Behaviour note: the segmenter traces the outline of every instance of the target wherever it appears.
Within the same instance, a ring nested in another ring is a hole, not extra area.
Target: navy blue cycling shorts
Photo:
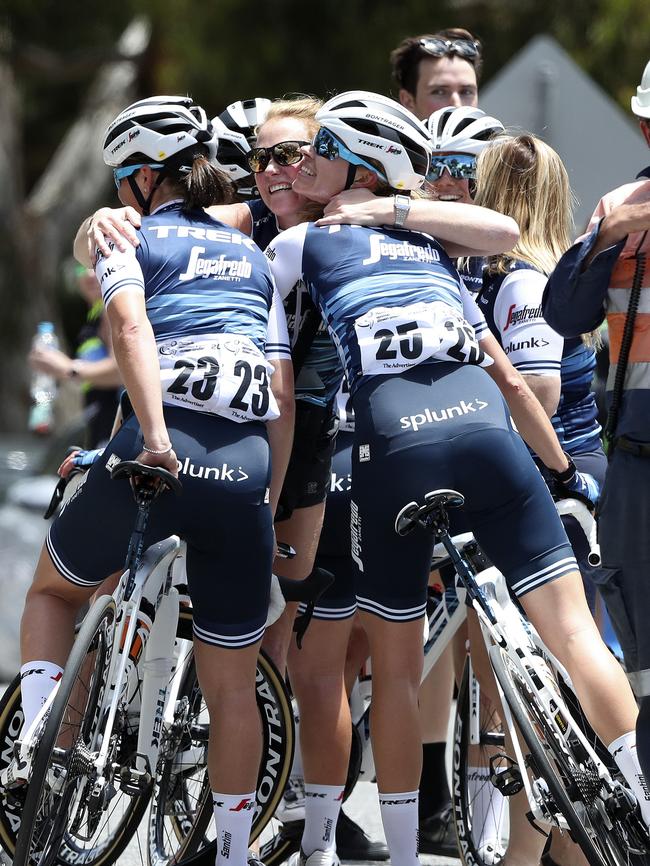
[[[402,538],[393,529],[397,513],[411,501],[422,502],[426,492],[444,488],[456,490],[465,497],[464,511],[470,528],[486,555],[505,576],[510,590],[519,597],[554,579],[577,570],[577,563],[549,492],[522,439],[514,430],[502,393],[483,369],[469,365],[438,363],[419,366],[403,374],[373,378],[361,385],[353,397],[356,428],[352,458],[351,538],[353,558],[357,564],[357,599],[359,608],[393,621],[408,621],[424,615],[433,538],[420,528]]]
[[[324,519],[315,561],[315,565],[326,569],[334,574],[335,580],[319,599],[314,611],[314,618],[331,620],[345,619],[354,615],[357,609],[355,587],[356,566],[350,555],[350,502],[351,480],[351,454],[353,443],[353,433],[339,431],[336,438],[335,450],[332,459],[331,470]]]
[[[184,489],[179,497],[167,491],[152,505],[145,541],[148,546],[175,533],[187,542],[187,584],[193,607],[195,635],[205,642],[228,649],[248,646],[262,638],[267,614],[273,554],[272,517],[268,500],[270,457],[265,425],[257,422],[241,423],[181,408],[165,407],[165,419],[179,462],[179,477]],[[52,525],[47,538],[48,552],[61,575],[78,586],[92,588],[124,566],[129,538],[135,524],[136,508],[129,484],[124,480],[111,480],[109,467],[118,461],[136,459],[144,444],[136,417],[131,414]]]

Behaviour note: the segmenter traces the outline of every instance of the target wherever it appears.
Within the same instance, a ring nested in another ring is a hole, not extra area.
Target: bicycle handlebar
[[[586,537],[589,546],[588,563],[592,566],[597,568],[601,563],[600,547],[597,540],[597,525],[594,515],[583,501],[572,497],[560,499],[555,501],[556,508],[560,516],[569,515],[573,517],[578,522]]]

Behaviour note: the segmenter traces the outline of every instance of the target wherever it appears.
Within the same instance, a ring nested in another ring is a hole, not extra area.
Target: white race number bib
[[[279,410],[270,388],[270,378],[273,368],[248,337],[234,334],[204,335],[175,338],[157,344],[164,403],[219,415],[238,422],[274,420],[279,417]]]
[[[442,302],[422,302],[404,307],[381,307],[373,308],[355,321],[354,327],[360,351],[362,374],[367,375],[389,374],[407,369],[431,358],[488,366],[493,362],[480,348],[473,329],[457,311]]]

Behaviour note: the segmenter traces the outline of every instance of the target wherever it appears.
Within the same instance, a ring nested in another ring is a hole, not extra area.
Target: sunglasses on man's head
[[[312,143],[317,155],[330,160],[341,158],[355,165],[363,166],[369,169],[379,176],[382,180],[387,181],[385,175],[374,166],[359,156],[353,153],[332,133],[327,129],[322,127],[316,135]]]
[[[301,147],[310,144],[306,141],[284,141],[269,147],[254,147],[247,155],[248,165],[253,173],[260,173],[264,171],[272,158],[277,164],[282,166],[295,165],[302,159],[303,155],[301,151]]]
[[[477,58],[480,54],[480,47],[479,43],[465,39],[448,40],[437,38],[424,38],[419,40],[420,46],[428,53],[435,57],[439,57],[456,54],[461,57],[468,58]]]
[[[444,171],[447,170],[450,176],[455,179],[462,180],[471,180],[476,178],[476,157],[472,155],[464,154],[434,155],[432,156],[430,168],[426,176],[427,181],[434,182],[440,179]]]
[[[163,164],[153,163],[147,163],[145,164],[136,164],[123,166],[113,169],[113,175],[116,188],[119,190],[121,182],[123,179],[130,176],[143,167],[147,166],[153,169],[160,169],[164,167]]]

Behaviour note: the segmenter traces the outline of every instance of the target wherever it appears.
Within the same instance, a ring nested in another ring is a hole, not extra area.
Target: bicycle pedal
[[[140,771],[126,767],[121,767],[118,774],[120,782],[120,789],[131,796],[142,796],[149,792],[152,782],[152,775],[147,771]]]
[[[492,784],[500,791],[503,796],[513,796],[520,792],[524,787],[520,769],[516,762],[504,754],[498,754],[490,757],[490,773],[489,777]],[[496,767],[497,762],[504,764],[505,762],[505,766]]]

